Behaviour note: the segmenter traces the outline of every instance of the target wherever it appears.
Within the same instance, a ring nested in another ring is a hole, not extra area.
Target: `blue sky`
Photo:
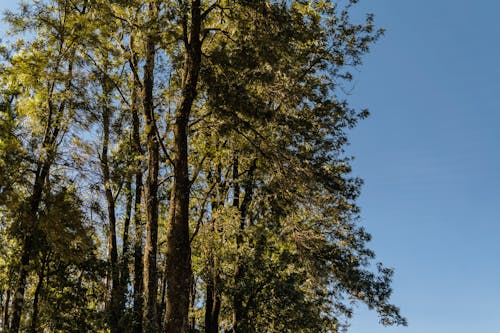
[[[396,269],[393,300],[409,319],[409,327],[384,328],[378,324],[377,317],[362,306],[358,307],[349,333],[468,333],[472,332],[495,333],[500,326],[500,217],[500,118],[498,97],[500,93],[500,38],[500,0],[466,0],[361,0],[358,10],[376,13],[377,24],[387,30],[386,35],[373,48],[356,74],[350,99],[353,105],[360,108],[368,107],[372,115],[352,131],[349,152],[355,155],[354,174],[366,180],[359,203],[362,209],[362,224],[374,235],[370,247],[376,251],[379,260]],[[0,0],[0,9],[7,8],[15,0]]]
[[[500,22],[498,18],[500,2],[491,0],[466,1],[448,0],[420,1],[390,0],[363,0],[359,7],[376,14],[376,22],[387,30],[386,36],[374,47],[357,73],[350,98],[354,106],[370,108],[371,116],[352,132],[350,152],[356,156],[353,172],[366,180],[359,203],[362,209],[363,223],[373,236],[371,247],[376,251],[379,260],[396,269],[393,300],[409,319],[409,328],[385,328],[377,325],[377,318],[363,307],[359,308],[349,332],[356,333],[441,333],[498,332],[500,325],[500,220],[498,210],[500,206],[500,118],[498,97],[500,93]]]

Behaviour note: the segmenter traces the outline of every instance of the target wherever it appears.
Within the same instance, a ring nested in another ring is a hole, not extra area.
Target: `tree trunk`
[[[143,101],[144,105],[144,116],[146,123],[146,141],[148,156],[148,171],[145,189],[145,197],[147,221],[146,222],[146,242],[144,250],[144,268],[143,272],[144,286],[144,303],[145,305],[143,323],[143,329],[145,333],[152,332],[158,332],[157,299],[157,290],[158,286],[157,275],[157,249],[158,227],[158,183],[159,161],[159,145],[154,116],[154,106],[153,95],[156,39],[158,10],[158,4],[153,2],[149,4],[149,17],[151,21],[152,29],[146,38],[146,61],[144,67]]]
[[[218,259],[213,248],[209,256],[209,262],[208,266],[209,272],[209,277],[206,283],[205,317],[205,333],[218,333],[219,327],[219,318],[221,303],[220,280],[218,268]],[[217,211],[218,207],[223,205],[220,192],[219,194],[211,194],[211,211],[213,215]],[[215,173],[215,178],[213,181],[217,183],[220,191],[222,191],[224,186],[221,179],[221,165],[218,163]],[[211,230],[214,234],[217,231],[216,220],[212,217],[211,226]],[[211,179],[211,173],[209,176],[209,182]]]
[[[120,288],[123,301],[125,300],[127,287],[129,280],[130,275],[129,266],[129,231],[132,212],[133,199],[132,184],[129,176],[127,182],[127,186],[125,214],[123,231],[122,236],[122,253],[120,275]]]
[[[10,299],[11,295],[11,291],[10,289],[6,291],[5,299],[3,308],[2,319],[2,332],[8,332],[9,311]]]
[[[196,299],[197,293],[196,282],[193,275],[191,273],[191,280],[190,301],[190,311],[191,315],[190,317],[189,332],[193,333],[197,331],[196,328],[196,317],[194,312],[195,310]]]
[[[129,230],[131,218],[133,201],[133,197],[132,186],[130,175],[126,177],[128,177],[126,188],[127,188],[125,214],[123,231],[122,236],[122,254],[120,262],[120,270],[119,301],[121,312],[121,318],[125,309],[125,304],[126,302],[128,285],[130,277],[129,262],[130,264],[129,251]],[[123,332],[129,325],[129,323],[125,323],[120,320],[119,325],[120,331]]]
[[[24,297],[27,281],[29,265],[34,245],[34,235],[38,230],[38,212],[42,197],[43,190],[50,168],[49,160],[39,164],[37,171],[33,188],[33,193],[30,199],[30,204],[26,234],[23,241],[22,251],[17,286],[15,291],[12,309],[12,320],[10,330],[13,333],[18,333],[20,325],[24,302]],[[44,146],[50,146],[51,139],[47,136],[51,135],[47,131]],[[47,128],[50,128],[49,123]],[[58,129],[56,133],[57,136]]]
[[[26,286],[26,281],[28,273],[28,267],[30,260],[33,244],[33,239],[31,235],[24,239],[23,248],[20,265],[18,282],[14,296],[14,299],[12,307],[12,321],[10,327],[10,332],[14,333],[18,333],[20,326],[21,317],[23,308],[24,298],[24,294]]]
[[[163,321],[162,323],[165,314],[166,304],[166,300],[167,280],[167,275],[166,270],[167,260],[164,260],[164,269],[163,273],[161,277],[161,292],[159,308],[159,327],[161,332],[163,325]]]
[[[134,292],[133,296],[134,300],[133,317],[134,325],[133,332],[136,333],[142,333],[143,303],[143,248],[143,228],[141,215],[142,213],[141,209],[142,193],[142,172],[139,165],[138,171],[136,173],[134,219],[135,232],[134,253]]]
[[[38,275],[38,282],[35,290],[33,302],[33,312],[32,316],[31,321],[30,333],[36,333],[37,331],[38,320],[39,308],[38,309],[39,297],[42,289],[43,283],[43,281],[45,277],[45,267],[47,263],[47,259],[45,259],[42,264],[41,270]]]
[[[248,210],[248,207],[252,199],[253,193],[253,177],[256,167],[256,160],[253,161],[251,165],[246,179],[245,178],[244,187],[245,192],[243,200],[240,205],[239,199],[240,193],[238,164],[238,158],[236,155],[233,165],[233,171],[234,193],[233,206],[238,208],[240,212],[240,220],[239,231],[236,238],[236,245],[238,250],[243,243],[243,234],[245,227],[245,222]],[[233,299],[233,312],[232,333],[245,333],[250,331],[247,313],[248,309],[243,306],[244,296],[244,291],[240,288],[236,287],[235,295]],[[245,265],[239,256],[236,262],[234,281],[236,286],[240,284],[245,275]]]
[[[213,256],[210,261],[211,268],[210,269],[210,278],[207,282],[206,294],[205,311],[205,333],[219,333],[219,317],[221,305],[221,299],[219,290],[220,280],[218,272],[217,257]]]
[[[167,299],[165,332],[170,333],[187,333],[189,329],[188,314],[189,314],[191,274],[191,253],[189,231],[189,217],[190,185],[188,162],[188,123],[193,104],[197,94],[197,86],[201,61],[201,42],[200,38],[201,24],[201,15],[200,0],[192,0],[191,5],[191,19],[189,39],[184,41],[186,47],[182,95],[182,101],[180,108],[176,111],[174,129],[174,179],[170,202],[171,206],[169,223],[167,233],[167,254],[168,258],[167,273]],[[186,21],[183,28],[187,29],[188,25]],[[184,36],[189,35],[185,29]]]
[[[117,247],[116,224],[115,199],[113,194],[110,173],[108,158],[108,151],[110,131],[111,111],[108,106],[107,97],[110,92],[108,88],[109,83],[104,81],[103,86],[104,101],[103,112],[103,138],[101,156],[101,167],[108,210],[109,230],[110,260],[111,280],[112,284],[111,289],[111,297],[108,315],[108,322],[112,333],[120,333],[119,323],[122,313],[122,305],[120,301],[120,282]]]
[[[233,308],[232,321],[233,333],[242,332],[242,319],[243,305],[242,294],[238,285],[240,281],[243,271],[240,262],[240,258],[238,258],[235,267],[235,282],[236,290],[233,299]],[[239,160],[236,154],[233,160],[233,207],[240,209],[240,188],[238,176],[239,171]],[[239,231],[236,237],[236,248],[239,249],[243,240],[242,238],[242,234],[244,227],[243,223],[240,222],[240,226]],[[240,216],[241,221],[242,221],[244,217]]]
[[[133,132],[133,149],[136,156],[135,185],[134,220],[135,235],[134,248],[134,280],[133,297],[134,301],[133,310],[133,333],[142,333],[143,303],[143,236],[142,211],[141,209],[142,201],[143,180],[142,163],[143,152],[142,149],[140,135],[140,121],[138,109],[138,96],[137,89],[139,89],[140,83],[138,79],[137,73],[135,73],[132,84],[131,101],[131,105]],[[132,70],[136,69],[138,64],[137,55],[134,49],[134,39],[132,35],[130,42],[132,55],[130,59]]]

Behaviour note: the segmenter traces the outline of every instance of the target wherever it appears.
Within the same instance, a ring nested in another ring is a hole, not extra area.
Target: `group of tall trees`
[[[361,63],[361,57],[382,32],[374,28],[372,15],[357,24],[348,15],[357,1],[189,0],[41,0],[23,3],[18,10],[4,15],[12,32],[1,47],[0,76],[0,295],[2,332],[236,332],[338,332],[347,326],[354,304],[360,302],[377,311],[384,325],[407,323],[390,300],[392,270],[373,262],[374,253],[365,246],[370,237],[357,223],[359,210],[355,203],[362,182],[350,175],[350,158],[345,152],[348,130],[367,114],[352,109],[341,97],[342,86],[351,79],[350,70]]]

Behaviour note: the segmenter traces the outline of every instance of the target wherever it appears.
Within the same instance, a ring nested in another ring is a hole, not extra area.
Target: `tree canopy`
[[[406,325],[406,320],[390,301],[392,270],[375,261],[375,254],[366,246],[371,236],[358,224],[360,211],[356,202],[363,181],[351,175],[350,157],[346,151],[349,131],[369,112],[351,108],[341,89],[352,79],[351,73],[383,31],[376,28],[371,13],[358,23],[349,14],[358,1],[174,0],[44,0],[23,2],[17,10],[4,15],[12,34],[1,48],[0,77],[0,291],[2,332],[254,332],[339,332],[347,328],[356,303],[363,303],[377,312],[383,325]]]

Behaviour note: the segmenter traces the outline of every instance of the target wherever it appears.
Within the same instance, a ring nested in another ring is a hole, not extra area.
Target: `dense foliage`
[[[290,332],[337,332],[347,328],[355,303],[364,303],[377,312],[383,325],[406,325],[397,307],[390,303],[392,270],[374,262],[374,253],[365,246],[371,236],[358,225],[359,210],[356,203],[362,181],[351,176],[350,158],[345,152],[348,130],[368,114],[351,108],[338,91],[352,78],[350,73],[382,32],[374,28],[371,14],[358,25],[349,16],[356,1],[190,0],[42,0],[23,3],[17,11],[5,14],[12,33],[1,48],[0,79],[0,291],[2,332]]]

